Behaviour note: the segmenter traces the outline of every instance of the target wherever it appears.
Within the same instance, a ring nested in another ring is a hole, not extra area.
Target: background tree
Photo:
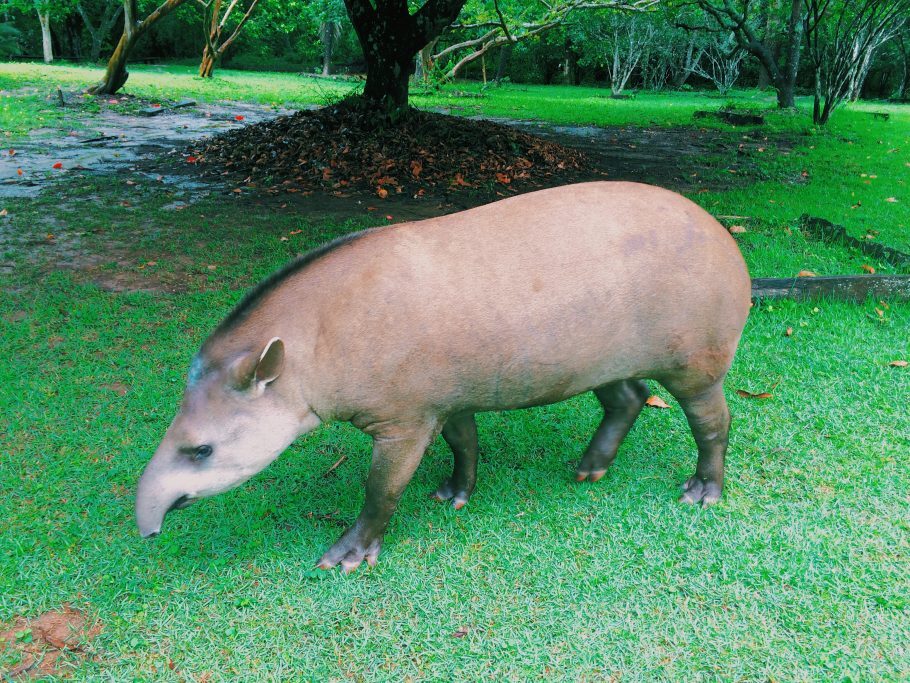
[[[138,0],[123,0],[123,14],[124,26],[122,34],[113,53],[108,62],[105,74],[102,80],[87,90],[93,94],[114,94],[126,83],[129,75],[126,66],[129,58],[136,45],[137,41],[156,23],[185,3],[188,0],[166,0],[158,6],[144,18],[140,19],[139,14]]]
[[[203,8],[205,44],[199,70],[199,76],[205,78],[212,77],[215,66],[220,60],[227,49],[231,46],[257,6],[259,0],[247,0],[246,10],[234,27],[232,32],[228,33],[229,24],[236,10],[243,10],[243,4],[238,0],[230,0],[226,6],[222,0],[196,0]]]
[[[117,0],[101,0],[101,2],[91,2],[91,0],[80,0],[76,5],[76,9],[83,21],[86,31],[90,34],[91,43],[89,53],[91,61],[97,61],[100,57],[101,50],[104,42],[110,34],[123,12],[123,5]]]
[[[738,79],[740,72],[740,65],[746,54],[737,44],[734,36],[730,34],[724,37],[719,34],[714,34],[713,39],[707,46],[701,59],[694,67],[694,72],[713,83],[721,95],[726,95]]]
[[[329,76],[332,71],[332,62],[335,51],[344,33],[344,26],[348,23],[344,4],[342,0],[319,0],[312,3],[309,9],[313,22],[318,25],[318,35],[322,50],[322,76]]]
[[[19,53],[19,41],[21,34],[11,23],[5,22],[0,24],[0,58],[8,58]]]
[[[43,59],[45,63],[50,63],[54,60],[53,41],[51,30],[51,20],[63,18],[72,11],[72,0],[8,0],[7,4],[10,8],[17,9],[23,12],[34,12],[37,16],[40,29]]]
[[[695,0],[697,4],[714,23],[714,29],[726,34],[731,32],[739,47],[756,58],[769,75],[771,83],[777,91],[778,107],[783,108],[795,107],[795,86],[800,64],[803,21],[803,0],[786,0],[781,7],[776,2],[749,0]],[[785,12],[780,22],[768,22],[769,12]],[[697,25],[687,27],[711,30],[711,26]],[[772,29],[779,25],[783,34],[779,35]]]
[[[578,12],[605,9],[624,9],[632,11],[641,11],[654,7],[659,0],[557,0],[533,2],[521,0],[475,0],[465,13],[464,19],[452,28],[465,35],[463,40],[449,44],[433,56],[433,60],[441,64],[443,59],[449,62],[445,77],[452,79],[468,64],[484,57],[487,53],[504,45],[513,45],[541,35],[558,27],[565,26]]]
[[[407,110],[409,78],[414,69],[415,58],[420,49],[440,34],[458,15],[466,0],[428,0],[412,15],[409,10],[407,0],[375,0],[375,6],[368,0],[343,0],[363,50],[367,74],[362,98],[370,108],[393,120],[401,116]]]
[[[905,24],[897,34],[895,42],[900,59],[901,75],[897,88],[894,94],[895,98],[902,101],[910,100],[910,24]]]
[[[579,24],[578,31],[584,38],[586,47],[582,62],[588,64],[602,66],[607,70],[610,80],[611,94],[616,97],[622,93],[643,56],[647,47],[654,40],[655,30],[652,24],[641,17],[621,12],[607,12],[591,16],[584,22]]]
[[[826,124],[832,111],[848,97],[865,75],[874,53],[887,41],[896,36],[908,20],[910,12],[910,0],[803,0],[806,10],[804,30],[815,82],[813,121],[820,126]]]

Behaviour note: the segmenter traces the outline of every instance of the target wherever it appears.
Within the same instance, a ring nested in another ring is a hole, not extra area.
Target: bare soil
[[[49,677],[66,677],[74,659],[83,659],[90,656],[88,649],[92,640],[102,631],[100,622],[88,620],[84,612],[65,604],[61,609],[47,612],[33,618],[17,617],[8,629],[0,631],[0,646],[17,654],[19,662],[7,671],[0,672],[4,678],[19,679]]]

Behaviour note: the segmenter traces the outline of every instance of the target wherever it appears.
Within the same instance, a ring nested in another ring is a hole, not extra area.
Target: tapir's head
[[[318,425],[320,420],[296,397],[294,384],[282,373],[285,369],[285,349],[282,341],[276,337],[259,349],[241,352],[219,362],[204,359],[204,351],[194,359],[181,408],[139,481],[136,500],[136,517],[141,536],[146,537],[158,534],[165,515],[171,510],[186,507],[198,498],[210,496],[236,487],[263,469],[287,448],[296,437]]]

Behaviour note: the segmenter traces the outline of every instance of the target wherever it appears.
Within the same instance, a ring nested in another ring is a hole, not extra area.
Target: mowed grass
[[[726,389],[734,418],[724,501],[707,511],[677,504],[678,485],[695,467],[695,448],[679,406],[655,384],[671,409],[644,411],[608,476],[596,484],[574,484],[572,470],[597,423],[600,411],[590,395],[546,408],[480,416],[481,464],[479,487],[467,508],[457,512],[426,497],[449,471],[451,457],[440,439],[432,446],[400,504],[377,567],[347,576],[313,570],[313,564],[359,512],[369,460],[369,440],[347,424],[324,425],[243,487],[169,516],[160,538],[139,540],[131,515],[136,480],[178,407],[191,354],[248,287],[301,251],[384,217],[326,221],[247,199],[204,198],[183,211],[166,210],[174,198],[142,178],[126,175],[113,182],[75,179],[60,192],[4,205],[0,326],[6,360],[0,374],[0,624],[70,604],[104,625],[100,635],[64,659],[74,680],[518,680],[729,681],[904,680],[910,677],[910,499],[909,369],[889,366],[890,360],[910,360],[910,305],[903,303],[767,302],[753,309]],[[835,181],[835,167],[862,168],[869,150],[835,144],[861,112],[845,111],[838,128],[814,136],[801,157],[767,161],[810,171],[804,185],[760,183],[743,190],[693,196],[715,212],[749,216],[749,232],[737,236],[753,274],[788,275],[798,267],[852,273],[864,256],[807,239],[791,228],[801,197],[837,198],[858,190],[865,206],[874,191],[899,192],[906,177]],[[188,276],[185,294],[105,292],[77,272],[48,268],[59,249],[108,254],[103,271],[153,280]],[[892,136],[883,147],[899,144],[908,127],[896,116],[882,125]],[[16,665],[17,650],[0,650],[0,672]],[[906,238],[906,224],[894,221],[893,243]],[[766,400],[743,398],[735,390],[772,393]]]

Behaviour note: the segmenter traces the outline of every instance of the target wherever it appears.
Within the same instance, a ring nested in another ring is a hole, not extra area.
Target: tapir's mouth
[[[193,504],[197,499],[189,496],[190,495],[184,495],[179,498],[172,504],[168,510],[168,512],[177,509],[183,509]]]

